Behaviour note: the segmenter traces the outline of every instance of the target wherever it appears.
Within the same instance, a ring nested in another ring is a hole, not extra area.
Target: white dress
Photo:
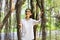
[[[22,36],[22,40],[30,40],[34,39],[34,37],[33,26],[38,23],[40,23],[40,19],[39,21],[33,20],[31,17],[28,21],[25,19],[24,19],[21,21],[22,25],[22,30],[21,28]]]

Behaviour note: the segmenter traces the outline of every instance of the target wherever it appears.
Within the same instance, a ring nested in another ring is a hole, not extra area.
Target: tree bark
[[[32,15],[31,17],[34,19],[36,19],[36,4],[34,3],[35,1],[34,0],[30,0],[31,9]],[[36,40],[36,29],[37,25],[34,25],[34,40]]]
[[[9,30],[8,27],[8,20],[5,25],[5,40],[9,40],[8,31]]]
[[[21,12],[22,0],[17,0],[15,8],[16,8],[16,13],[17,25],[17,32],[18,40],[21,40],[21,32],[20,27],[22,27],[18,24],[20,24],[21,15],[20,17],[21,13]]]
[[[44,12],[45,14],[44,7],[44,0],[41,0],[41,21],[42,33],[42,40],[46,40],[46,34],[45,29],[46,25],[45,27],[46,21],[45,15]]]
[[[42,33],[42,40],[46,40],[46,34],[45,29],[46,25],[45,27],[46,21],[45,15],[44,12],[45,14],[44,7],[44,0],[36,0],[39,7],[41,11],[41,21]]]
[[[32,16],[31,16],[34,20],[34,3],[33,2],[35,1],[31,0],[30,1],[31,8]]]

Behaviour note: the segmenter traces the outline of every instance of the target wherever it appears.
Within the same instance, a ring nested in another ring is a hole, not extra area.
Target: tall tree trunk
[[[45,27],[46,21],[45,16],[44,12],[45,14],[44,7],[44,0],[41,0],[41,21],[42,33],[42,40],[46,40],[46,34],[45,29],[46,25]]]
[[[36,19],[36,7],[35,0],[30,0],[31,10],[32,14],[32,18],[35,19]],[[36,26],[38,25],[34,25],[34,40],[36,40]]]
[[[18,40],[21,40],[21,32],[20,27],[22,27],[18,24],[20,24],[21,15],[20,17],[21,13],[21,12],[22,0],[17,0],[16,5],[16,13],[17,25],[17,32]]]
[[[9,40],[8,31],[9,30],[8,27],[8,20],[5,25],[5,40]]]
[[[34,19],[34,1],[32,0],[30,0],[31,9],[32,15],[31,17]]]
[[[39,8],[36,2],[36,20],[40,19],[39,18],[38,13],[39,15]]]
[[[42,33],[42,40],[46,40],[46,34],[45,29],[46,25],[45,27],[46,21],[45,15],[44,12],[45,14],[44,7],[44,0],[36,0],[39,7],[41,11],[41,21]]]

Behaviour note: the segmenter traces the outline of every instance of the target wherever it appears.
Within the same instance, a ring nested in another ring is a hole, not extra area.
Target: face
[[[29,19],[32,14],[30,10],[27,10],[26,15],[27,19],[28,17]]]

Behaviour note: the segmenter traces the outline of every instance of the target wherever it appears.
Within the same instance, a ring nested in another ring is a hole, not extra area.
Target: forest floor
[[[46,40],[60,40],[60,30],[53,30],[52,32],[51,30],[51,35],[49,31],[46,32]],[[42,40],[42,33],[39,34],[41,35],[37,35],[37,40]]]
[[[46,40],[60,40],[60,31],[56,30],[52,31],[51,32],[51,38],[48,30],[46,33]],[[10,38],[12,40],[17,40],[17,32],[11,33],[13,32],[9,33],[8,38]],[[37,40],[41,40],[42,36],[41,32],[36,34],[37,36]],[[4,40],[5,33],[1,33],[1,40]]]

